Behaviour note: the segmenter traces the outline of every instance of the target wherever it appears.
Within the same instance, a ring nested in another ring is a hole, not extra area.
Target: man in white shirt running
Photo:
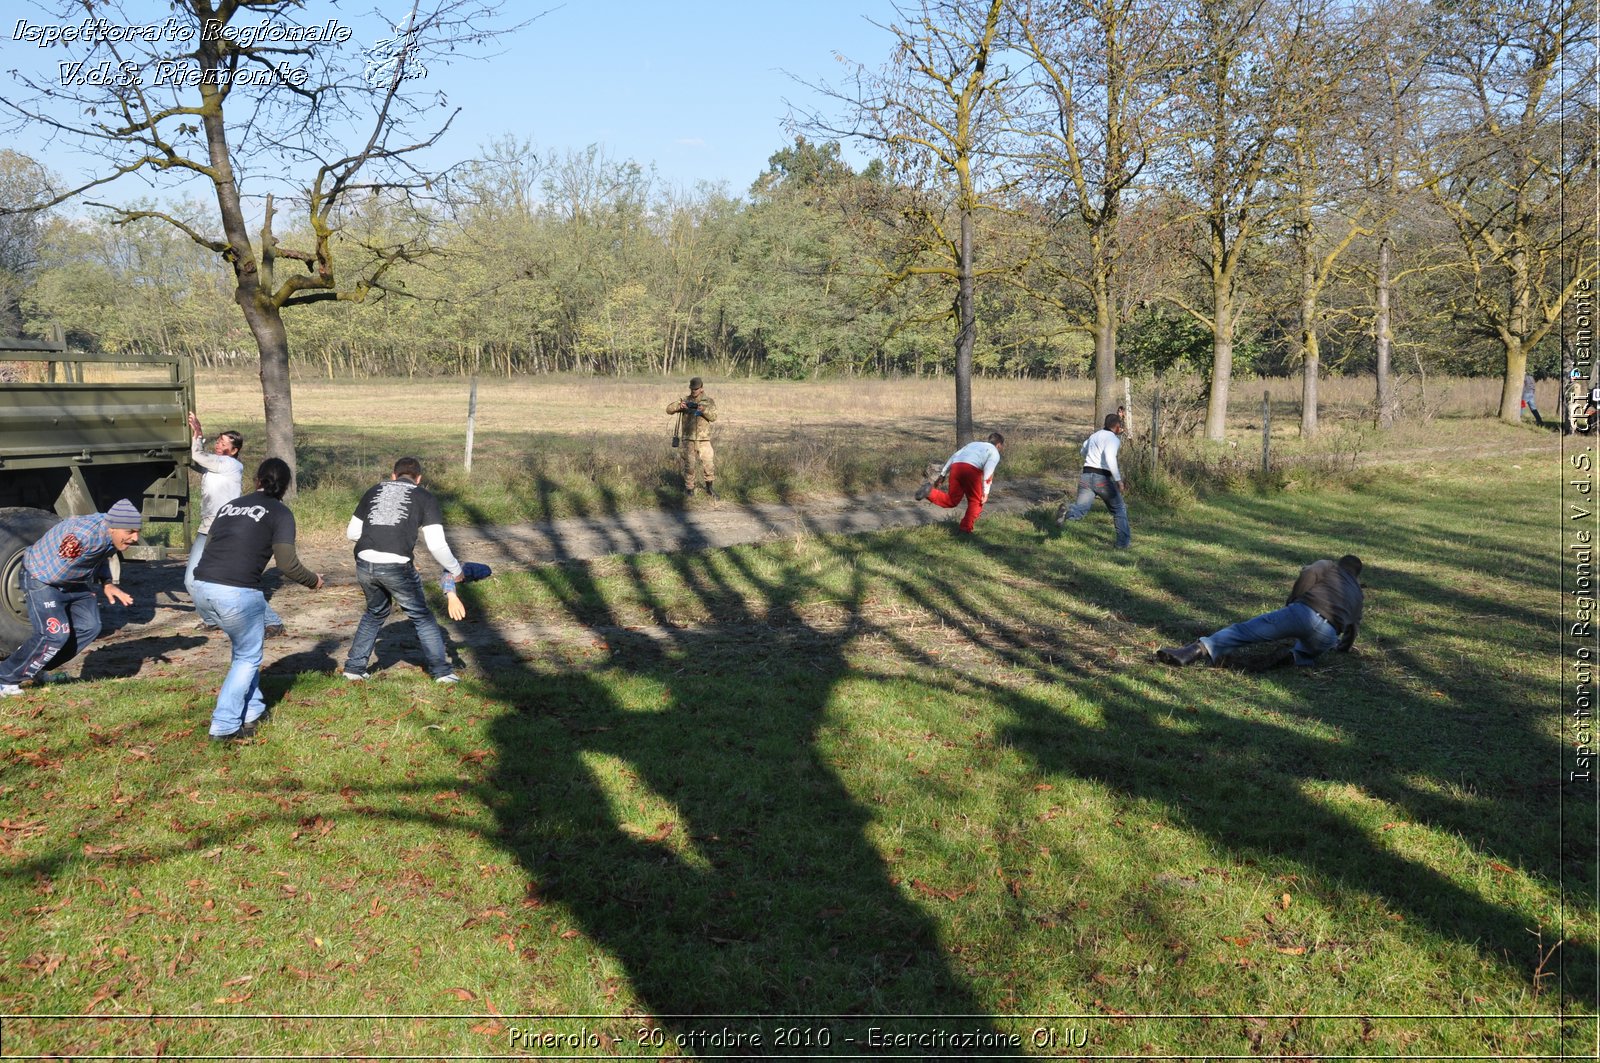
[[[967,499],[967,507],[959,525],[961,531],[971,533],[986,503],[1004,445],[1004,436],[997,432],[989,434],[986,441],[975,441],[959,449],[945,464],[935,479],[925,482],[916,493],[916,497],[947,509],[956,507],[963,499]],[[948,477],[948,488],[941,487]]]
[[[1056,514],[1057,524],[1081,520],[1088,512],[1097,496],[1103,501],[1113,516],[1117,548],[1128,548],[1131,542],[1131,531],[1124,497],[1126,485],[1118,463],[1118,456],[1125,427],[1119,414],[1107,414],[1103,429],[1094,432],[1082,445],[1083,463],[1075,501],[1070,505],[1063,500]]]
[[[188,416],[188,423],[192,433],[191,462],[202,471],[200,517],[195,537],[191,545],[184,575],[184,585],[192,600],[194,595],[195,572],[208,542],[210,529],[219,507],[243,495],[242,483],[243,465],[238,456],[242,449],[243,439],[239,432],[230,430],[221,432],[208,448],[200,420],[192,411]],[[284,636],[285,631],[282,619],[268,602],[265,607],[265,633],[268,638]],[[209,630],[219,630],[218,626],[201,619],[199,626]]]

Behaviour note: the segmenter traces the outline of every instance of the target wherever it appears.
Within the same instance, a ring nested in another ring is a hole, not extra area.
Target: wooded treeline
[[[940,255],[971,271],[971,364],[978,375],[1093,375],[1110,361],[1118,375],[1188,368],[1225,387],[1230,373],[1305,374],[1314,418],[1316,375],[1419,368],[1514,378],[1557,373],[1574,294],[1595,277],[1594,7],[1572,0],[1513,6],[1476,0],[1363,7],[1306,0],[1191,0],[1159,6],[1115,0],[1057,3],[928,1],[896,23],[897,55],[833,92],[837,113],[809,116],[746,190],[664,188],[646,165],[592,148],[546,151],[511,135],[460,167],[429,201],[377,192],[344,207],[333,241],[350,274],[381,249],[387,262],[363,301],[335,301],[286,319],[294,360],[328,375],[684,371],[783,376],[952,373],[958,353],[959,291]],[[215,255],[157,217],[126,219],[116,223],[60,214],[9,217],[0,236],[0,303],[28,331],[59,320],[79,344],[120,352],[189,350],[205,364],[253,367],[258,354]],[[21,202],[44,176],[31,160],[0,152],[0,195]],[[855,135],[873,144],[880,160],[858,172],[844,162],[837,137]],[[151,204],[163,217],[201,215],[202,205]],[[278,223],[284,245],[309,239]],[[965,134],[944,118],[964,107]]]

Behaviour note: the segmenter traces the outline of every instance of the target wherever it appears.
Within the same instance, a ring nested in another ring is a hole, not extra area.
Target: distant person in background
[[[1536,384],[1534,376],[1530,373],[1525,375],[1523,386],[1521,405],[1532,413],[1537,426],[1543,427],[1543,422],[1539,411],[1536,405]]]
[[[349,522],[346,537],[355,542],[357,578],[366,598],[366,608],[359,622],[343,672],[344,678],[361,682],[369,678],[368,665],[379,634],[394,605],[398,604],[412,623],[425,658],[426,671],[440,684],[459,683],[448,656],[443,634],[428,605],[413,558],[419,534],[445,575],[443,581],[450,618],[459,621],[465,617],[465,607],[456,591],[456,583],[463,578],[463,566],[454,556],[444,536],[441,509],[435,496],[422,486],[422,465],[416,458],[404,457],[395,461],[391,478],[366,491]]]
[[[1157,649],[1157,659],[1182,667],[1199,661],[1221,664],[1229,653],[1244,646],[1293,638],[1292,649],[1273,664],[1292,662],[1299,667],[1310,667],[1320,655],[1332,649],[1347,653],[1354,643],[1363,611],[1363,591],[1358,581],[1363,565],[1356,555],[1346,555],[1337,561],[1319,560],[1302,569],[1283,608],[1225,628],[1182,647]]]
[[[259,683],[266,623],[266,606],[261,576],[271,560],[286,577],[314,590],[323,588],[324,577],[305,568],[295,550],[296,526],[293,514],[281,500],[292,483],[292,475],[286,461],[271,457],[259,464],[253,492],[221,504],[213,518],[208,547],[195,572],[194,591],[196,608],[203,620],[220,627],[229,637],[232,653],[230,668],[218,694],[208,733],[215,742],[230,742],[251,738],[270,715]]]
[[[711,444],[710,425],[717,417],[715,401],[704,394],[703,379],[697,376],[689,381],[689,393],[685,398],[676,400],[668,405],[666,412],[678,417],[674,430],[673,446],[679,448],[686,495],[692,496],[697,489],[696,468],[698,464],[707,495],[715,498],[714,478],[715,474],[713,449]]]
[[[972,533],[990,494],[993,478],[1004,449],[1004,436],[996,431],[988,435],[986,441],[975,441],[964,446],[949,458],[942,468],[918,489],[915,497],[947,509],[957,507],[965,498],[967,506],[959,525],[961,532]]]
[[[201,512],[196,534],[190,550],[184,576],[184,585],[192,600],[194,593],[194,573],[206,546],[211,525],[219,506],[242,495],[243,464],[239,458],[244,440],[240,433],[230,430],[221,432],[208,449],[201,424],[196,414],[191,412],[187,418],[192,433],[191,460],[203,473],[201,484]],[[267,602],[265,635],[269,638],[282,636],[285,632],[282,619]],[[215,631],[216,625],[200,620],[200,627]]]
[[[113,504],[106,513],[69,517],[60,521],[23,552],[20,575],[32,630],[30,636],[0,666],[0,697],[22,694],[20,684],[41,676],[50,667],[64,664],[83,652],[99,634],[101,626],[99,609],[91,582],[100,581],[107,601],[126,606],[134,600],[111,579],[110,556],[138,543],[142,521],[139,509],[125,498]]]
[[[1131,529],[1125,501],[1126,485],[1119,463],[1120,442],[1126,427],[1118,414],[1107,414],[1103,428],[1091,434],[1081,446],[1083,462],[1075,501],[1070,504],[1063,500],[1056,514],[1056,524],[1081,520],[1088,512],[1097,497],[1103,501],[1113,516],[1116,548],[1128,548],[1131,543]]]

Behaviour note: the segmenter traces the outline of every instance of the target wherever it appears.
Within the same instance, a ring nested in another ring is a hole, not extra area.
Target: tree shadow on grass
[[[631,633],[587,568],[568,566],[547,582],[572,620],[603,633],[607,658],[602,668],[528,664],[509,644],[482,647],[496,662],[485,681],[495,699],[517,708],[490,724],[498,767],[488,782],[503,844],[527,871],[533,903],[562,905],[589,939],[620,961],[640,1005],[683,1036],[717,1025],[767,1033],[760,1054],[785,1054],[755,1015],[958,1015],[965,1030],[989,1030],[971,991],[940,950],[936,925],[906,898],[865,834],[874,814],[847,790],[818,746],[832,692],[844,673],[848,632],[819,629],[792,612],[793,591],[745,569],[736,577],[765,596],[751,604],[729,584],[735,575],[702,555],[683,554],[669,560],[686,587],[720,604],[713,630]],[[644,570],[630,562],[623,571],[647,595]]]

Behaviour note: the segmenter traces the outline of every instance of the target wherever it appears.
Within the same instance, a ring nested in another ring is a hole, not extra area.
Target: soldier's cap
[[[132,502],[126,499],[122,499],[113,504],[107,512],[107,527],[112,529],[125,530],[139,530],[142,525],[142,518],[139,510]]]
[[[690,379],[689,384],[690,391],[699,390],[703,385],[703,379],[697,376]]]

